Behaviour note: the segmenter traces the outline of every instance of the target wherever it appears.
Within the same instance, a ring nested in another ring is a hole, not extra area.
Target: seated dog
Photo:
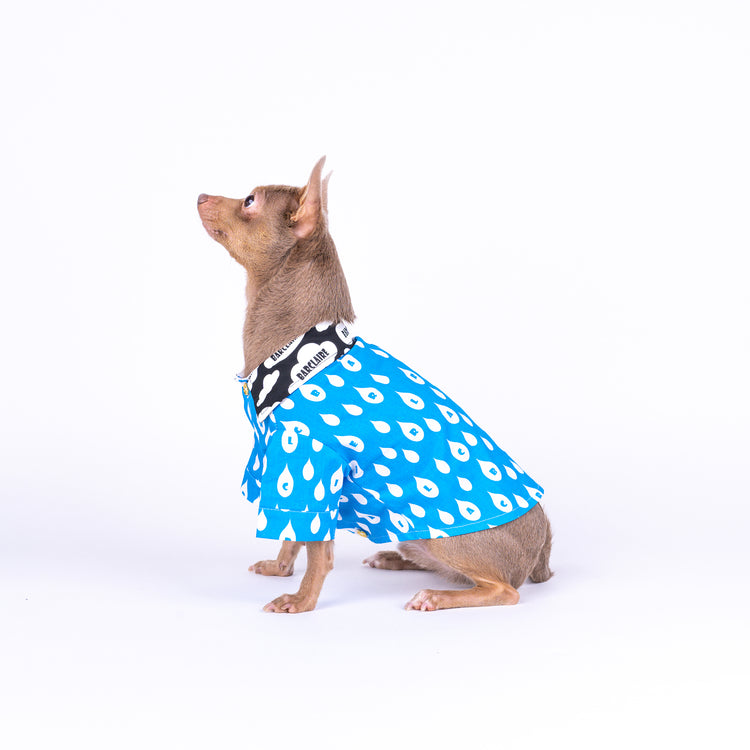
[[[258,187],[244,199],[199,195],[198,210],[205,229],[247,270],[247,312],[243,334],[245,365],[240,377],[246,413],[252,426],[252,449],[242,488],[249,500],[259,502],[257,535],[283,541],[277,560],[259,562],[249,568],[259,574],[289,576],[302,544],[307,546],[308,566],[297,594],[285,594],[266,605],[265,611],[294,613],[313,610],[333,561],[333,541],[337,529],[351,529],[375,542],[397,542],[399,551],[378,552],[363,562],[375,568],[432,570],[469,589],[418,591],[405,608],[422,610],[517,603],[519,586],[528,578],[537,583],[550,578],[551,527],[539,502],[544,490],[442,391],[384,350],[353,334],[354,314],[346,282],[327,224],[327,179],[321,180],[324,158],[317,163],[305,188],[281,186]]]

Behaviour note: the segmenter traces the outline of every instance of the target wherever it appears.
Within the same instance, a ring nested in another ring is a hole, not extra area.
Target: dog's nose
[[[198,196],[197,203],[199,205],[209,200],[210,196],[206,194],[203,193]]]

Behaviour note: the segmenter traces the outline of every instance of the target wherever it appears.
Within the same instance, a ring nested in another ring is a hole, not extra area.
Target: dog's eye
[[[252,194],[247,196],[244,200],[244,207],[248,207],[252,205],[255,199],[255,198],[254,194]]]

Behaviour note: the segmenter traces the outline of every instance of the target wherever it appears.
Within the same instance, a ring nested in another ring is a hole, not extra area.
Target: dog
[[[347,284],[328,226],[327,190],[330,174],[322,179],[325,157],[320,159],[304,188],[276,185],[257,187],[242,200],[200,194],[197,207],[204,228],[246,271],[247,310],[243,330],[244,368],[238,376],[254,440],[242,487],[248,499],[258,504],[257,536],[283,541],[277,559],[257,562],[249,570],[262,575],[291,576],[300,547],[306,546],[308,565],[297,593],[279,596],[263,608],[267,612],[298,613],[315,609],[325,578],[333,566],[333,540],[337,529],[350,529],[376,542],[397,542],[399,551],[380,551],[363,561],[373,568],[393,570],[430,570],[468,588],[418,591],[405,608],[424,611],[470,606],[509,605],[519,602],[518,587],[526,581],[543,582],[551,577],[549,562],[552,538],[550,524],[541,506],[542,488],[445,394],[388,352],[353,334],[355,316]]]

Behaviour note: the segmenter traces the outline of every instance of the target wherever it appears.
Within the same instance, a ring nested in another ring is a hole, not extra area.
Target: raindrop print
[[[474,424],[465,414],[461,413],[460,412],[460,416],[469,426],[473,427],[475,425]]]
[[[347,355],[339,359],[339,362],[348,370],[352,372],[358,372],[361,368],[361,363],[355,359],[351,355]]]
[[[408,407],[416,410],[420,410],[424,408],[424,403],[422,399],[415,395],[411,393],[405,392],[396,392]]]
[[[330,426],[339,426],[341,419],[335,415],[331,414],[321,414],[320,416],[323,421]]]
[[[410,440],[416,442],[421,441],[424,436],[424,432],[421,427],[420,427],[414,423],[406,422],[398,422],[399,425],[404,435]]]
[[[325,494],[325,489],[322,480],[317,484],[313,493],[315,500],[320,501],[324,498]]]
[[[381,451],[386,459],[393,459],[397,457],[397,452],[395,449],[388,447],[381,447]]]
[[[448,422],[452,424],[456,424],[459,422],[459,418],[456,412],[450,408],[441,404],[435,404]]]
[[[326,374],[326,376],[331,385],[335,387],[341,387],[345,385],[344,379],[337,375],[330,375]]]
[[[316,513],[310,525],[311,533],[315,534],[319,531],[321,524],[320,519],[318,514]]]
[[[262,531],[266,528],[268,523],[267,518],[262,509],[257,516],[257,520],[256,527],[258,531]]]
[[[426,514],[425,510],[422,506],[415,504],[409,503],[409,507],[413,515],[419,518],[423,518]]]
[[[368,504],[369,500],[362,495],[358,493],[353,493],[352,495],[358,504],[366,506]]]
[[[472,485],[470,481],[466,478],[462,477],[458,477],[458,482],[461,489],[468,492],[472,489]]]
[[[515,471],[511,468],[507,466],[504,465],[503,467],[505,470],[507,475],[512,479],[517,479],[517,475]]]
[[[491,441],[490,441],[486,438],[482,436],[481,438],[483,442],[490,452],[494,450],[494,446]]]
[[[469,446],[476,446],[478,443],[476,436],[470,433],[463,431],[461,432]]]
[[[310,458],[308,460],[303,468],[303,478],[308,481],[312,479],[314,474],[314,468],[312,464]]]
[[[293,529],[291,519],[287,525],[281,533],[279,539],[283,541],[285,540],[292,541],[296,541],[295,533]]]
[[[376,374],[371,374],[372,379],[381,384],[387,384],[391,381],[390,380],[387,376]]]
[[[447,538],[448,534],[441,530],[438,530],[428,526],[428,529],[430,534],[430,538]]]
[[[524,487],[529,494],[532,498],[538,501],[542,499],[542,493],[539,489],[530,487],[524,485]]]
[[[489,479],[493,481],[499,481],[503,478],[499,468],[492,462],[477,459],[483,474]]]
[[[462,462],[468,461],[470,456],[468,449],[464,444],[452,441],[447,441],[452,455],[456,459]]]
[[[294,482],[291,473],[286,465],[277,482],[277,488],[278,494],[285,498],[290,496],[293,490]]]
[[[319,452],[322,450],[323,446],[322,442],[319,441],[315,439],[312,439],[311,443],[312,447],[315,452]]]
[[[363,413],[363,409],[358,406],[350,404],[344,404],[343,407],[350,415],[354,416],[358,416]]]
[[[439,488],[435,483],[428,479],[418,477],[414,477],[418,491],[426,497],[431,498],[437,497],[439,493]]]
[[[375,463],[373,467],[378,475],[383,476],[389,476],[391,472],[389,468],[383,465]]]
[[[281,437],[281,441],[282,449],[287,453],[292,453],[298,448],[298,434],[292,430],[286,430]]]
[[[456,500],[460,512],[463,517],[470,521],[478,520],[481,516],[481,512],[477,505],[468,501]]]
[[[338,436],[337,434],[336,438],[341,444],[344,447],[359,453],[364,450],[364,444],[362,440],[356,436]]]
[[[504,512],[510,512],[513,508],[512,502],[505,496],[501,494],[492,493],[490,492],[489,494],[495,506],[500,510]]]
[[[311,383],[305,383],[299,386],[299,390],[306,399],[313,402],[321,402],[326,398],[326,394],[322,387],[317,384]]]
[[[516,494],[514,494],[514,498],[516,502],[520,508],[527,508],[530,506],[529,505],[528,501],[524,498]]]
[[[395,543],[399,541],[399,537],[389,530],[385,530],[391,542]]]
[[[404,449],[403,452],[404,456],[408,462],[413,463],[418,463],[420,459],[419,454],[414,451],[408,449]]]
[[[434,459],[437,468],[441,473],[445,474],[449,474],[451,470],[449,465],[446,461],[439,459]]]
[[[377,431],[384,434],[389,432],[391,428],[387,422],[379,421],[371,421],[371,422]]]
[[[424,418],[425,423],[430,430],[434,432],[438,432],[442,429],[440,424],[437,420],[430,418]]]
[[[391,522],[397,529],[403,533],[409,532],[409,523],[404,515],[395,513],[389,509],[388,511],[390,518]]]
[[[418,375],[412,371],[404,368],[399,368],[409,379],[418,384],[423,385],[425,384],[425,381]]]
[[[291,410],[296,406],[293,400],[289,398],[284,398],[279,405],[282,409],[287,410]]]
[[[361,468],[356,460],[352,460],[349,464],[351,472],[353,478],[357,479],[363,476],[365,471]]]
[[[386,486],[390,493],[395,497],[403,497],[403,489],[398,485],[390,483],[387,483]]]
[[[331,478],[330,489],[331,493],[335,494],[339,490],[341,489],[343,482],[343,471],[340,466],[334,473]]]
[[[374,388],[366,388],[354,387],[364,401],[371,404],[378,404],[383,402],[384,398],[383,394],[378,390]]]
[[[455,520],[453,516],[449,513],[445,511],[439,509],[438,512],[439,517],[442,522],[449,525],[453,524]]]

